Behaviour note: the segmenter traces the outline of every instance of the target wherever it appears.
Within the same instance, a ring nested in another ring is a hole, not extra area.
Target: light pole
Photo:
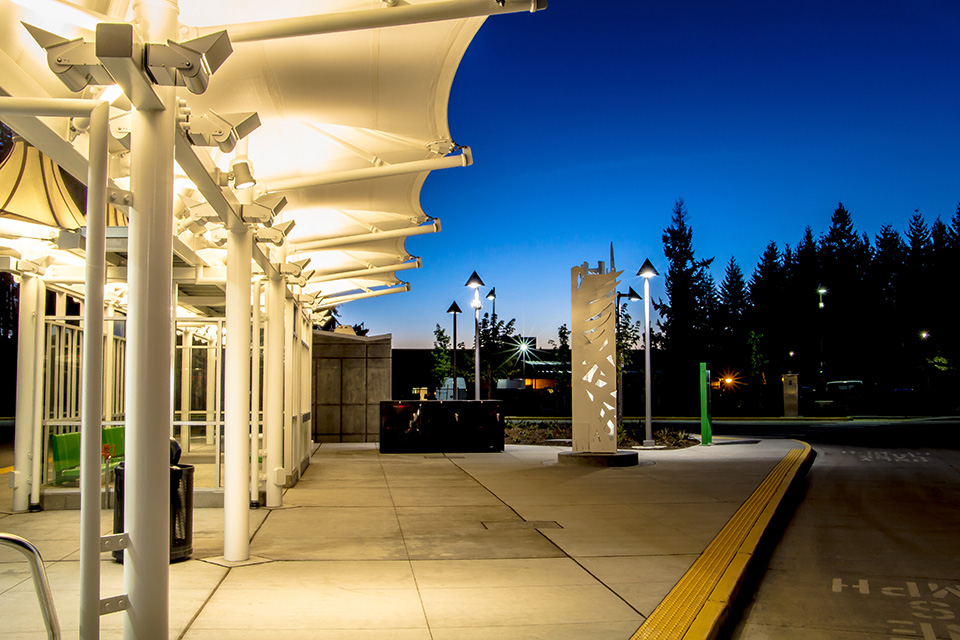
[[[645,350],[645,439],[642,446],[651,447],[655,445],[652,435],[651,385],[651,354],[650,331],[650,302],[649,279],[659,274],[650,261],[646,259],[637,274],[644,278],[644,292],[643,297],[645,310],[644,314],[645,334],[644,342]]]
[[[487,299],[492,301],[492,319],[495,323],[496,319],[495,303],[496,297],[495,288],[494,286],[486,296]]]
[[[480,400],[480,319],[480,311],[482,304],[479,293],[479,288],[485,285],[475,270],[464,285],[474,289],[474,297],[471,304],[475,311],[475,400]]]
[[[618,358],[619,360],[617,368],[617,422],[618,428],[622,426],[623,422],[623,383],[622,368],[621,364],[623,361],[619,351],[619,339],[618,341]],[[621,314],[620,303],[622,296],[632,301],[638,301],[642,299],[640,295],[630,286],[627,293],[616,292],[615,319],[615,325],[618,339],[620,330],[620,318]]]
[[[823,317],[821,313],[819,320],[819,345],[820,349],[819,368],[821,390],[825,390],[824,364],[823,351]],[[819,303],[818,308],[823,310],[825,306],[823,299],[823,295],[827,293],[827,289],[820,284],[817,289],[817,292],[819,296]]]
[[[453,315],[453,333],[452,356],[453,399],[458,400],[457,370],[456,365],[457,335],[457,314],[462,313],[462,311],[455,300],[454,300],[446,312]]]

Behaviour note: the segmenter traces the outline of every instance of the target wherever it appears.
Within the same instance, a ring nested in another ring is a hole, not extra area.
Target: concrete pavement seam
[[[801,443],[802,447],[788,452],[737,511],[677,584],[632,637],[631,640],[675,639],[694,640],[709,640],[716,637],[726,619],[762,537],[793,483],[803,477],[815,454],[809,444]]]

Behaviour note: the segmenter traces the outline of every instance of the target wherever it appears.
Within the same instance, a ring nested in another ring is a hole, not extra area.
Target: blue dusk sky
[[[426,214],[441,218],[442,233],[407,239],[408,252],[423,257],[424,268],[400,273],[412,291],[342,305],[341,323],[364,323],[371,335],[392,333],[395,347],[430,347],[436,323],[450,329],[453,321],[445,311],[454,299],[467,313],[460,317],[458,338],[472,346],[470,290],[463,286],[474,269],[497,294],[497,315],[516,319],[519,334],[537,337],[542,348],[570,318],[570,267],[608,259],[612,241],[624,291],[643,284],[634,274],[646,257],[665,273],[661,236],[677,197],[687,202],[697,258],[715,257],[714,275],[719,285],[728,259],[735,256],[748,280],[767,243],[796,245],[808,224],[817,238],[827,230],[832,212],[841,200],[851,212],[857,229],[872,238],[886,223],[903,232],[914,210],[949,221],[960,200],[960,3],[955,0],[801,0],[796,2],[675,0],[670,2],[551,0],[548,10],[488,18],[466,53],[453,85],[448,117],[453,140],[473,148],[475,165],[431,173],[420,197]],[[662,278],[653,280],[652,298],[663,297]],[[635,320],[643,317],[642,302],[627,307]]]

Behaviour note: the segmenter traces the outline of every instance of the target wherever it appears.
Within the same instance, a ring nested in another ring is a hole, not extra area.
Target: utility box
[[[799,397],[798,374],[782,374],[784,417],[798,417],[799,413]]]

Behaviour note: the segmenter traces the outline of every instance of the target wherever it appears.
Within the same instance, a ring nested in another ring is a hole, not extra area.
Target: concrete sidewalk
[[[170,566],[170,638],[299,638],[433,640],[568,638],[625,640],[631,637],[790,451],[803,445],[785,440],[718,441],[724,444],[680,450],[640,451],[640,466],[619,469],[557,465],[558,447],[510,446],[501,454],[380,455],[375,445],[322,445],[300,483],[285,493],[283,509],[251,511],[251,553],[259,563],[231,567],[222,562],[222,509],[195,510],[193,559]],[[48,511],[34,514],[0,515],[0,531],[21,535],[37,545],[45,560],[64,637],[77,637],[79,511]],[[27,567],[19,555],[0,547],[0,616],[5,639],[46,638]],[[122,567],[103,554],[102,597],[122,592]],[[122,615],[101,618],[103,638],[121,637]],[[103,511],[104,533],[112,527],[112,511]]]

